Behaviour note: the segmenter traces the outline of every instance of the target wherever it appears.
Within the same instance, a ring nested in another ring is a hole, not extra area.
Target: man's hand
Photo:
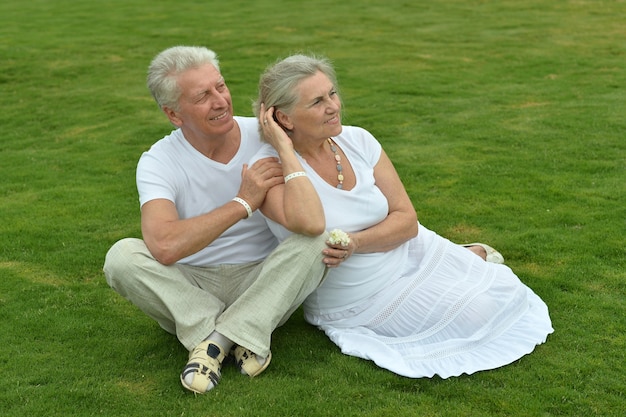
[[[261,206],[269,189],[284,182],[282,167],[277,158],[271,157],[258,160],[250,168],[245,163],[242,170],[242,182],[237,196],[245,200],[251,207],[253,211]]]

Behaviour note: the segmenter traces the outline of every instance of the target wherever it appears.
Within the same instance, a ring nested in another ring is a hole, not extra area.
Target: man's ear
[[[293,124],[291,121],[290,117],[285,113],[280,110],[276,110],[274,114],[275,119],[279,125],[285,129],[290,130],[294,129],[293,128]]]
[[[168,107],[164,106],[162,109],[170,121],[173,125],[180,128],[183,124],[176,111]]]

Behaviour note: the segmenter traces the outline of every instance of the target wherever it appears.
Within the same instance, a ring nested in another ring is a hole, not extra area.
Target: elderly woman
[[[408,377],[431,377],[436,374],[443,378],[495,368],[508,364],[529,353],[553,331],[546,304],[505,265],[487,262],[466,249],[447,240],[418,223],[415,211],[394,167],[377,140],[363,128],[341,125],[341,106],[334,70],[327,60],[297,54],[270,66],[260,78],[258,100],[254,105],[262,136],[268,142],[251,162],[267,156],[279,156],[286,182],[269,190],[261,210],[279,241],[294,233],[316,235],[332,229],[326,261],[331,268],[324,283],[304,301],[305,320],[324,331],[346,354],[372,360],[379,366]]]

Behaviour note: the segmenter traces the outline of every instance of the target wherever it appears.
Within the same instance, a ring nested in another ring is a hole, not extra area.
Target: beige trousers
[[[178,264],[166,266],[155,260],[142,240],[130,238],[123,239],[114,244],[105,257],[104,271],[108,284],[117,292],[159,323],[162,328],[175,335],[187,349],[191,350],[215,330],[240,345],[263,357],[269,354],[272,333],[275,328],[284,323],[312,291],[320,285],[326,274],[322,253],[328,235],[324,234],[315,238],[293,235],[278,246],[264,261],[238,265],[229,264],[209,267],[200,267]]]

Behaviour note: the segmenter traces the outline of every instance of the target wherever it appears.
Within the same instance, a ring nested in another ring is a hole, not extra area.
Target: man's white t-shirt
[[[155,199],[166,199],[172,201],[176,206],[180,219],[192,218],[209,212],[231,201],[240,189],[242,168],[262,146],[259,135],[257,119],[252,117],[234,117],[241,131],[240,146],[235,156],[226,164],[218,163],[200,153],[185,139],[181,130],[177,129],[153,145],[149,151],[143,153],[138,163],[136,177],[140,205]],[[262,260],[277,246],[277,240],[269,229],[263,217],[257,210],[251,218],[240,221],[231,227],[207,247],[194,254],[180,260],[179,263],[197,266],[207,266],[223,264],[238,264]]]

